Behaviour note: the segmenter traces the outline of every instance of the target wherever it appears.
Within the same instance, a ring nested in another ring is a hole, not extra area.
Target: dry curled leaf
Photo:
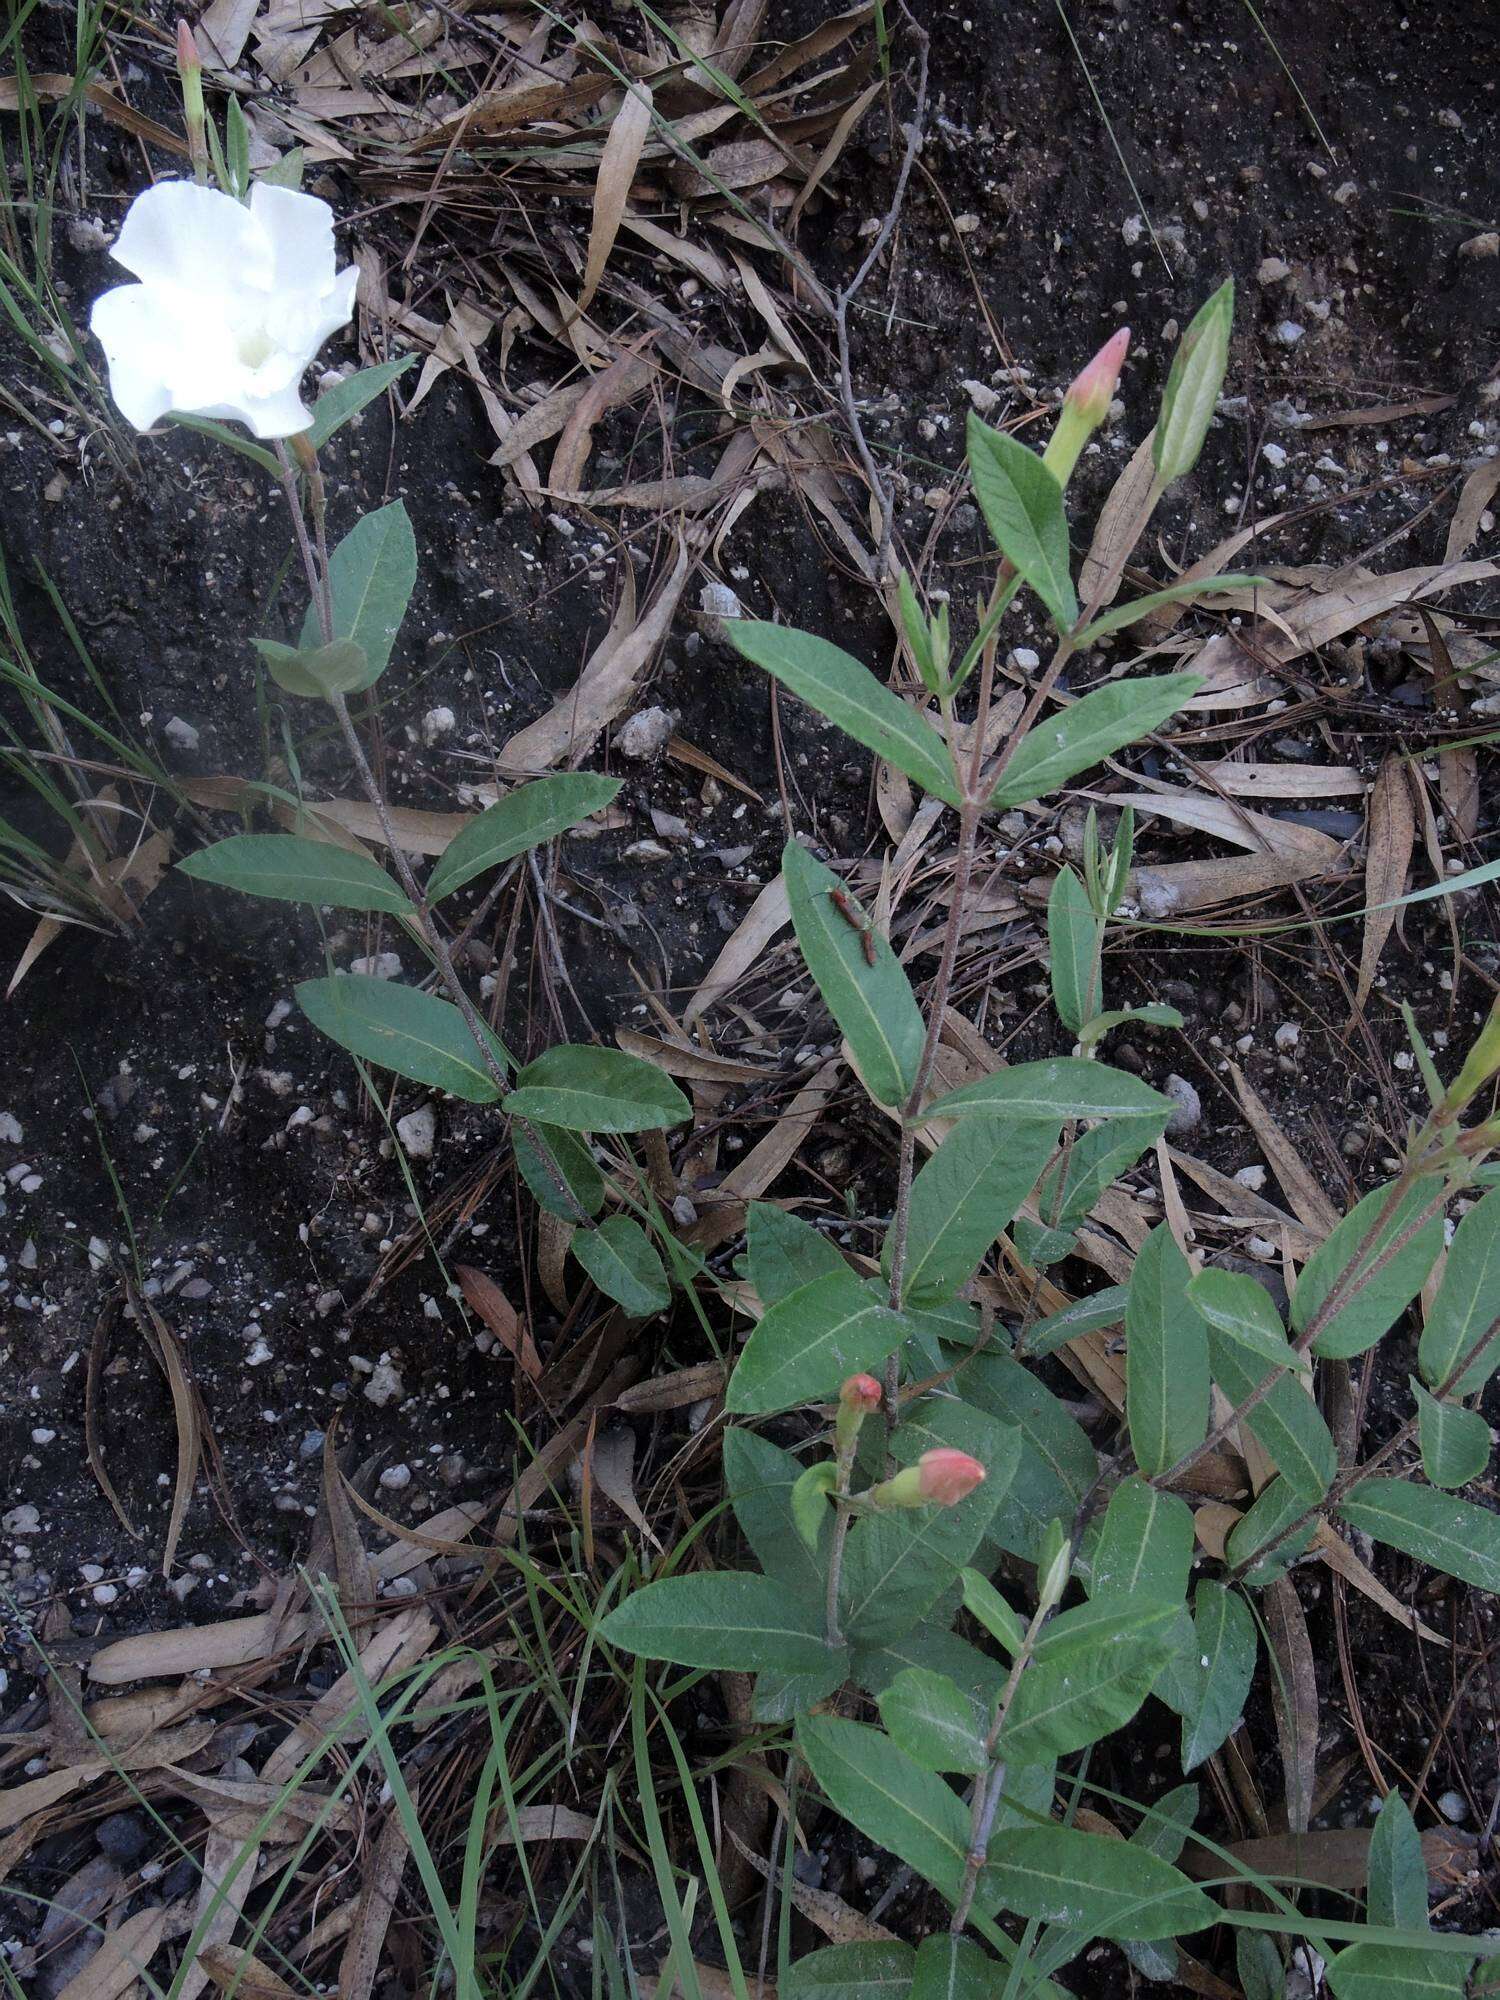
[[[1375,979],[1378,963],[1398,913],[1390,905],[1403,894],[1414,844],[1416,827],[1407,763],[1403,755],[1393,752],[1382,763],[1370,795],[1367,818],[1367,851],[1365,881],[1366,913],[1354,1003],[1356,1014],[1363,1008]]]

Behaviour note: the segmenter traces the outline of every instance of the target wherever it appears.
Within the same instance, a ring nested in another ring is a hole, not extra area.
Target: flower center
[[[241,332],[236,343],[237,356],[243,365],[252,370],[260,368],[270,357],[276,346],[263,324]]]

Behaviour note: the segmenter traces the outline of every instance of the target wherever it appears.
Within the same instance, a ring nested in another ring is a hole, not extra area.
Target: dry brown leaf
[[[156,1905],[137,1912],[107,1934],[88,1964],[62,1987],[55,2000],[120,2000],[143,1976],[166,1933],[170,1906]]]
[[[1233,802],[1175,788],[1169,790],[1109,794],[1109,803],[1166,817],[1175,823],[1216,836],[1253,853],[1262,853],[1332,867],[1343,853],[1343,843],[1315,829],[1262,814]]]
[[[594,427],[608,411],[632,401],[646,389],[659,371],[656,360],[641,350],[643,343],[637,343],[592,377],[569,412],[548,472],[547,491],[555,498],[575,498],[584,486],[584,473],[591,450]]]
[[[1374,981],[1380,958],[1398,912],[1387,906],[1403,894],[1415,839],[1415,819],[1406,759],[1394,751],[1382,763],[1371,792],[1367,812],[1367,851],[1365,881],[1366,912],[1354,1005],[1356,1015],[1363,1009]]]
[[[207,1949],[229,1945],[253,1885],[261,1850],[258,1841],[227,1832],[222,1827],[211,1825],[204,1847],[194,1921],[194,1934]],[[210,1982],[211,1975],[198,1956],[184,1969],[176,1989],[176,2000],[194,2000]]]
[[[533,1382],[540,1380],[542,1367],[529,1327],[517,1313],[497,1283],[486,1274],[469,1265],[454,1265],[454,1271],[465,1301],[518,1363]]]
[[[478,95],[462,111],[442,120],[411,142],[411,150],[419,152],[456,142],[466,145],[479,138],[501,134],[541,120],[565,120],[601,101],[615,85],[608,75],[589,74],[566,81],[538,81]]]
[[[587,1842],[593,1839],[597,1831],[596,1821],[564,1805],[531,1805],[517,1808],[495,1824],[495,1838],[502,1844],[530,1843],[557,1840]]]
[[[691,553],[685,544],[680,546],[674,569],[660,584],[643,614],[626,631],[613,626],[591,656],[574,688],[559,698],[548,712],[508,740],[496,759],[503,770],[523,777],[565,763],[576,765],[630,701],[639,678],[668,631],[691,566]]]
[[[208,66],[230,71],[239,61],[261,0],[213,0],[199,17],[194,32],[202,54]]]
[[[726,1176],[715,1193],[715,1205],[684,1233],[683,1240],[706,1251],[742,1229],[746,1204],[764,1192],[791,1161],[815,1130],[843,1065],[836,1058],[821,1065],[798,1092],[769,1131]]]
[[[125,1282],[126,1294],[170,1386],[177,1437],[176,1477],[162,1561],[162,1576],[169,1577],[203,1451],[203,1436],[199,1398],[188,1377],[185,1361],[177,1340],[154,1305],[127,1275]]]
[[[694,1959],[692,1963],[696,1987],[703,2000],[738,2000],[740,1986],[723,1968]],[[662,1962],[659,1976],[643,1975],[638,1982],[644,2000],[684,2000],[685,1990],[680,1981],[670,1970],[671,1958]],[[777,2000],[778,1989],[774,1982],[761,1982],[756,1989],[762,2000]]]
[[[615,1407],[626,1413],[643,1413],[679,1408],[718,1396],[722,1393],[727,1377],[725,1363],[707,1362],[686,1368],[664,1377],[657,1377],[624,1390],[616,1400]]]
[[[1333,868],[1321,857],[1308,854],[1245,853],[1236,856],[1139,866],[1131,875],[1132,890],[1145,917],[1160,921],[1231,904],[1240,906],[1297,882],[1344,872],[1344,862]]]
[[[56,1804],[109,1768],[105,1761],[98,1759],[46,1773],[7,1790],[0,1790],[0,1833],[6,1832]]]
[[[1295,1833],[1307,1833],[1316,1785],[1316,1765],[1319,1731],[1319,1710],[1315,1662],[1303,1610],[1291,1581],[1283,1575],[1263,1592],[1266,1631],[1276,1664],[1271,1691],[1286,1785],[1285,1804],[1289,1829]]]
[[[1226,1843],[1225,1851],[1245,1869],[1277,1880],[1310,1880],[1335,1890],[1353,1892],[1363,1889],[1368,1879],[1369,1828],[1333,1828],[1301,1833],[1294,1832]],[[1429,1878],[1439,1886],[1452,1880],[1454,1873],[1467,1874],[1473,1863],[1473,1853],[1460,1832],[1438,1825],[1420,1835]],[[1189,1874],[1201,1879],[1220,1879],[1224,1873],[1223,1857],[1189,1841],[1180,1863]]]
[[[1118,575],[1112,587],[1095,599],[1113,569],[1122,569],[1144,525],[1141,514],[1155,478],[1154,429],[1142,439],[1113,485],[1098,518],[1092,542],[1080,572],[1078,586],[1080,602],[1102,608],[1112,603],[1118,592],[1121,579]]]
[[[102,1685],[116,1685],[137,1680],[218,1670],[264,1660],[277,1651],[297,1644],[314,1623],[311,1613],[287,1614],[272,1611],[202,1626],[178,1628],[129,1636],[105,1646],[89,1661],[89,1678]]]
[[[583,284],[576,309],[580,314],[587,310],[603,275],[623,217],[644,146],[653,123],[653,98],[650,88],[643,83],[631,84],[612,120],[601,152]]]
[[[409,1856],[409,1843],[402,1815],[392,1806],[365,1867],[358,1908],[339,1966],[338,1983],[339,2000],[370,2000],[400,1884]],[[411,1805],[414,1812],[421,1792],[418,1783],[410,1784]]]
[[[366,1736],[360,1685],[377,1688],[412,1669],[427,1653],[437,1635],[437,1626],[421,1605],[407,1605],[393,1616],[384,1618],[358,1654],[358,1674],[348,1669],[316,1701],[274,1749],[262,1768],[261,1779],[273,1794],[288,1783],[322,1740],[332,1737],[341,1748]]]
[[[629,1425],[617,1425],[594,1436],[582,1454],[586,1495],[590,1484],[594,1484],[659,1551],[662,1545],[647,1521],[636,1499],[633,1484],[635,1433]]]
[[[1320,800],[1341,795],[1364,795],[1368,781],[1354,767],[1287,763],[1245,762],[1227,759],[1200,765],[1201,772],[1225,792],[1237,798],[1283,798]]]
[[[358,1608],[374,1606],[378,1594],[370,1559],[348,1498],[348,1490],[338,1462],[336,1439],[338,1427],[336,1420],[325,1431],[322,1452],[322,1499],[327,1518],[328,1535],[332,1545],[340,1599],[347,1617]]]
[[[575,1227],[574,1223],[543,1211],[536,1219],[536,1251],[538,1276],[548,1301],[560,1313],[566,1313],[568,1306],[566,1266]]]
[[[1451,563],[1461,560],[1472,546],[1480,530],[1481,517],[1500,487],[1500,457],[1483,463],[1468,475],[1460,492],[1445,544],[1444,562]]]
[[[1327,1521],[1319,1520],[1314,1545],[1323,1562],[1360,1591],[1410,1633],[1414,1633],[1425,1641],[1447,1649],[1451,1642],[1420,1619],[1410,1605],[1403,1604],[1389,1591]]]
[[[1201,1547],[1216,1560],[1224,1561],[1227,1537],[1242,1517],[1242,1510],[1220,1502],[1210,1501],[1195,1509],[1193,1518],[1195,1535]]]
[[[84,87],[88,103],[111,122],[148,144],[186,159],[190,149],[181,135],[136,111],[103,83],[91,82]],[[72,95],[76,86],[76,77],[67,74],[29,73],[26,79],[27,94],[44,103],[58,102]],[[22,108],[23,102],[19,81],[15,76],[0,77],[0,111],[14,112]]]
[[[1282,1130],[1236,1064],[1230,1064],[1230,1074],[1243,1111],[1296,1216],[1320,1243],[1336,1227],[1341,1215],[1304,1162],[1300,1152]]]
[[[261,1960],[249,1952],[226,1945],[209,1945],[200,1951],[201,1968],[218,1988],[234,1996],[234,2000],[301,2000],[299,1993]]]
[[[708,1083],[764,1082],[772,1073],[766,1066],[744,1063],[700,1049],[690,1044],[669,1042],[626,1028],[616,1029],[615,1039],[622,1050],[661,1069],[670,1076]]]
[[[1438,759],[1440,795],[1445,813],[1459,837],[1470,842],[1478,836],[1480,803],[1478,758],[1475,749],[1456,746],[1440,750]]]
[[[792,920],[783,877],[779,874],[762,889],[722,949],[684,1010],[683,1022],[688,1029],[762,960],[772,941]]]

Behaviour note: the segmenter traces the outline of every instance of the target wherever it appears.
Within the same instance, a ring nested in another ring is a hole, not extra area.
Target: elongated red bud
[[[868,1414],[879,1406],[882,1392],[880,1383],[871,1375],[863,1373],[854,1375],[847,1379],[841,1387],[839,1400],[843,1406],[857,1408]]]
[[[852,1460],[860,1429],[866,1416],[879,1407],[882,1395],[881,1386],[874,1377],[865,1372],[848,1377],[841,1387],[835,1423],[835,1448],[846,1469]]]
[[[1122,327],[1104,345],[1070,385],[1065,401],[1079,411],[1091,428],[1097,427],[1105,418],[1117,386],[1130,343],[1130,328]]]
[[[986,1476],[985,1468],[972,1456],[956,1449],[938,1447],[923,1454],[918,1463],[922,1498],[942,1506],[951,1506],[964,1499],[982,1483]]]

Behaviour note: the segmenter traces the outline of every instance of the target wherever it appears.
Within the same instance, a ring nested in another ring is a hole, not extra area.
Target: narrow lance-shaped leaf
[[[1041,600],[1061,630],[1076,622],[1079,607],[1070,572],[1069,534],[1061,484],[1039,456],[1015,438],[988,425],[971,413],[967,426],[967,454],[974,493],[1000,551]]]
[[[1137,1605],[1151,1600],[1179,1606],[1185,1601],[1194,1548],[1192,1511],[1178,1496],[1157,1490],[1135,1476],[1121,1481],[1111,1496],[1090,1555],[1089,1589],[1092,1600],[1115,1599]]]
[[[890,1311],[878,1291],[847,1267],[802,1285],[772,1306],[752,1330],[730,1382],[726,1407],[735,1413],[766,1413],[832,1394],[850,1374],[873,1370],[901,1343],[908,1329],[901,1316]]]
[[[989,1901],[1017,1914],[1123,1940],[1148,1940],[1194,1933],[1220,1920],[1221,1911],[1177,1869],[1140,1846],[1061,1826],[1019,1828],[1000,1835],[991,1845],[989,1862],[980,1876]]]
[[[1433,1397],[1414,1376],[1409,1383],[1418,1405],[1419,1435],[1424,1472],[1435,1487],[1457,1488],[1480,1476],[1490,1461],[1492,1443],[1489,1425],[1480,1410],[1467,1408],[1456,1402]]]
[[[385,392],[417,360],[415,355],[407,354],[360,371],[338,383],[319,396],[313,408],[312,421],[306,434],[308,443],[317,451],[340,428],[376,397]]]
[[[964,1120],[947,1135],[914,1180],[911,1191],[902,1303],[933,1306],[955,1296],[1035,1185],[1054,1148],[1057,1128],[1052,1121],[1014,1126]],[[884,1258],[889,1271],[890,1241],[888,1236]]]
[[[986,1768],[985,1736],[986,1722],[982,1709],[947,1676],[923,1667],[900,1672],[878,1699],[882,1721],[897,1746],[927,1770],[975,1775]]]
[[[1050,975],[1054,1004],[1063,1023],[1076,1036],[1100,1008],[1099,972],[1103,925],[1090,904],[1084,885],[1069,866],[1058,873],[1049,896],[1047,920]]]
[[[1209,1424],[1210,1384],[1207,1330],[1188,1296],[1190,1269],[1165,1223],[1153,1230],[1140,1249],[1130,1279],[1126,1318],[1127,1417],[1131,1441],[1141,1471],[1150,1477],[1163,1473],[1203,1441]]]
[[[1367,1896],[1370,1921],[1377,1925],[1410,1930],[1427,1930],[1430,1925],[1428,1898],[1428,1872],[1420,1835],[1400,1793],[1392,1789],[1383,1801],[1371,1834],[1368,1856]]]
[[[1419,1347],[1419,1363],[1424,1379],[1433,1391],[1447,1384],[1451,1394],[1467,1397],[1478,1393],[1500,1363],[1500,1187],[1490,1191],[1459,1220],[1448,1254],[1441,1285],[1426,1320]]]
[[[779,1990],[785,2000],[909,2000],[916,1955],[911,1946],[893,1939],[830,1946],[805,1954],[791,1968]]]
[[[1345,1359],[1363,1352],[1383,1336],[1418,1293],[1444,1243],[1444,1226],[1438,1199],[1444,1185],[1438,1176],[1419,1178],[1394,1201],[1392,1187],[1375,1189],[1343,1218],[1306,1264],[1292,1298],[1291,1323],[1299,1335],[1320,1321],[1312,1351],[1320,1355]]]
[[[367,855],[326,842],[289,834],[232,836],[179,862],[181,872],[196,879],[272,900],[414,916],[411,904],[397,883]]]
[[[518,786],[464,827],[437,860],[426,887],[427,903],[435,904],[481,874],[571,829],[611,802],[619,790],[621,781],[591,773],[560,773]]]
[[[506,1106],[510,1114],[575,1131],[610,1133],[666,1128],[691,1116],[691,1106],[676,1085],[653,1065],[616,1050],[568,1043],[546,1051],[518,1073],[517,1086]]]
[[[1112,607],[1086,626],[1076,636],[1075,643],[1080,651],[1108,633],[1127,628],[1157,610],[1178,602],[1184,602],[1219,592],[1244,590],[1268,585],[1270,579],[1247,573],[1226,573],[1168,587],[1123,604]]]
[[[632,1317],[643,1318],[666,1310],[671,1302],[670,1286],[659,1256],[640,1224],[628,1216],[611,1216],[593,1230],[576,1230],[571,1243],[572,1252],[599,1289]]]
[[[361,686],[373,685],[387,665],[416,580],[417,556],[414,532],[403,501],[397,500],[363,517],[333,550],[330,566],[334,637],[352,639],[362,648],[368,665]],[[304,648],[317,645],[321,637],[316,607],[308,607],[299,641]]]
[[[876,1101],[889,1106],[904,1105],[915,1083],[925,1037],[925,1024],[905,973],[886,939],[856,906],[838,877],[795,840],[785,847],[781,863],[799,948],[823,999],[848,1042],[864,1083]]]
[[[1200,689],[1203,677],[1193,673],[1175,673],[1114,682],[1088,694],[1034,726],[1023,739],[999,777],[988,802],[991,809],[1002,809],[1050,795],[1074,776],[1156,729]]]
[[[1159,485],[1164,486],[1191,470],[1197,461],[1215,410],[1227,365],[1234,310],[1234,282],[1228,279],[1199,309],[1182,337],[1172,363],[1152,444]]]
[[[760,621],[737,619],[725,622],[724,632],[738,651],[771,674],[806,703],[929,792],[954,806],[960,803],[956,777],[946,743],[931,724],[849,654],[813,634]]]
[[[1373,1538],[1480,1590],[1500,1592],[1500,1516],[1432,1488],[1395,1478],[1373,1477],[1360,1481],[1340,1502],[1339,1510],[1344,1519]]]
[[[1337,1468],[1337,1455],[1332,1436],[1313,1399],[1297,1377],[1283,1373],[1245,1419],[1246,1425],[1290,1486],[1305,1502],[1316,1502],[1327,1492]],[[1208,1340],[1213,1377],[1233,1405],[1243,1404],[1263,1384],[1269,1371],[1265,1362],[1223,1336],[1211,1320]]]
[[[602,1620],[598,1634],[608,1645],[683,1666],[735,1671],[815,1671],[827,1664],[831,1651],[816,1628],[817,1606],[795,1601],[782,1581],[756,1574],[719,1572],[661,1579],[634,1591]]]
[[[457,1007],[434,996],[367,975],[345,975],[302,982],[295,990],[299,1006],[316,1027],[348,1052],[402,1076],[474,1103],[492,1102],[500,1093]],[[510,1060],[496,1037],[489,1036],[491,1047],[502,1069]]]
[[[1058,1617],[1044,1635],[1018,1688],[1001,1738],[1001,1752],[1021,1764],[1073,1753],[1124,1725],[1136,1713],[1171,1654],[1178,1622],[1184,1616],[1180,1605],[1162,1604],[1126,1610],[1111,1598],[1104,1603],[1081,1606]]]
[[[1155,1690],[1182,1716],[1181,1762],[1185,1773],[1198,1767],[1222,1745],[1240,1721],[1251,1685],[1257,1652],[1257,1633],[1253,1616],[1241,1596],[1222,1585],[1205,1580],[1196,1590],[1191,1632]]]
[[[926,1106],[924,1117],[996,1118],[1019,1123],[1050,1120],[1056,1125],[1069,1118],[1166,1117],[1173,1108],[1170,1100],[1127,1072],[1083,1058],[1066,1057],[1007,1066],[941,1096]]]

